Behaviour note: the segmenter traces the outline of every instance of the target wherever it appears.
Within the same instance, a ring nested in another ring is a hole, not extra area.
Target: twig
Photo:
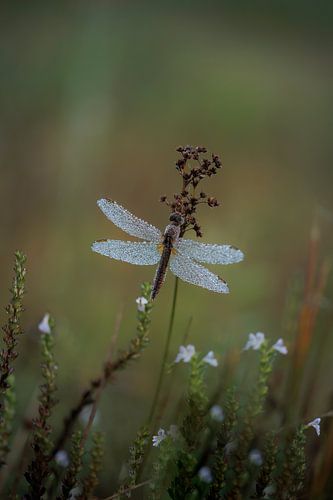
[[[97,411],[97,407],[103,390],[106,386],[108,381],[104,370],[103,379],[100,385],[96,391],[96,394],[90,414],[88,422],[83,432],[81,443],[81,446],[84,447],[87,438],[91,428]],[[106,364],[110,364],[113,355],[114,349],[117,339],[119,335],[120,328],[123,315],[122,309],[118,314],[116,319],[113,336],[112,336],[109,353]]]
[[[151,483],[151,480],[147,480],[145,481],[130,487],[122,491],[122,494],[125,494],[130,492],[134,490],[142,487]],[[119,493],[116,493],[112,495],[102,499],[103,500],[112,500],[118,498],[119,498]]]
[[[77,405],[73,408],[65,419],[62,431],[52,451],[53,458],[57,452],[64,447],[65,442],[70,434],[77,419],[83,408],[93,403],[97,392],[103,384],[110,381],[115,372],[123,368],[132,360],[137,359],[142,351],[147,345],[149,341],[148,333],[150,321],[150,314],[152,307],[152,303],[149,299],[151,291],[151,284],[144,283],[141,288],[143,294],[148,301],[144,311],[138,312],[139,319],[137,329],[137,335],[131,341],[127,350],[119,353],[117,359],[112,362],[109,361],[105,363],[101,375],[96,379],[91,381],[88,389],[84,391]]]

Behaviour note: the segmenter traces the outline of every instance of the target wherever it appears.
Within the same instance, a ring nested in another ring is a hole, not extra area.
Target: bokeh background
[[[154,269],[115,262],[92,253],[89,246],[96,238],[127,238],[100,213],[95,201],[104,195],[116,200],[138,216],[162,228],[167,224],[168,212],[158,201],[160,194],[171,195],[179,190],[179,179],[174,166],[178,144],[203,145],[222,156],[223,170],[203,187],[222,202],[218,209],[204,208],[199,215],[206,242],[233,243],[247,254],[244,263],[217,271],[230,283],[230,296],[221,296],[181,283],[171,355],[175,354],[191,317],[192,323],[189,340],[201,351],[215,350],[222,364],[226,352],[242,348],[249,332],[262,330],[273,339],[283,335],[291,346],[293,339],[285,330],[285,307],[289,289],[297,282],[302,289],[302,274],[307,260],[309,236],[314,222],[321,231],[320,258],[328,258],[332,249],[332,120],[333,84],[331,59],[332,37],[331,33],[332,9],[329,2],[236,2],[198,2],[60,1],[54,2],[3,2],[1,9],[0,52],[1,76],[0,153],[1,169],[0,196],[0,267],[1,303],[7,303],[13,253],[18,248],[28,254],[28,288],[25,318],[26,336],[18,374],[21,410],[28,406],[39,380],[36,324],[47,310],[57,319],[57,358],[59,362],[59,415],[63,415],[92,377],[98,374],[109,345],[118,310],[124,311],[118,346],[125,346],[135,331],[135,302],[141,282],[153,278]],[[151,344],[141,361],[119,375],[103,399],[100,418],[111,442],[108,474],[116,478],[129,441],[146,416],[155,386],[171,304],[173,279],[170,274],[156,302],[151,329]],[[317,360],[319,373],[312,413],[324,409],[331,388],[330,327],[320,336],[326,343]],[[331,318],[330,284],[321,313]],[[247,378],[248,364],[242,363],[239,377]],[[281,371],[287,365],[282,358]]]

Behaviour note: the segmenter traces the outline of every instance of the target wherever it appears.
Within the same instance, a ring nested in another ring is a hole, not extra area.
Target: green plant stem
[[[173,329],[175,314],[176,305],[178,288],[178,277],[176,277],[175,280],[172,305],[168,330],[164,350],[158,381],[155,392],[148,420],[148,425],[150,426],[152,422],[156,409],[159,398],[163,380],[165,372],[165,366],[168,358],[170,345]]]

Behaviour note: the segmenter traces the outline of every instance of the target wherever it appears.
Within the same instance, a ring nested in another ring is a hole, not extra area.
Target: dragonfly
[[[180,236],[181,229],[184,219],[180,213],[171,213],[169,222],[163,233],[156,227],[135,216],[116,202],[108,199],[101,199],[96,203],[106,217],[118,227],[128,234],[145,241],[130,241],[103,239],[94,242],[92,246],[93,251],[110,258],[137,265],[157,265],[152,287],[151,299],[154,300],[164,282],[168,267],[175,276],[188,283],[193,284],[218,293],[230,293],[226,281],[207,269],[203,264],[230,264],[237,263],[243,260],[244,256],[243,252],[231,245],[207,244],[184,238]]]

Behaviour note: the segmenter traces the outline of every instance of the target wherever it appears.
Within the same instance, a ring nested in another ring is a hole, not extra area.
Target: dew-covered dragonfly
[[[138,218],[114,201],[106,199],[100,199],[97,203],[102,212],[118,227],[130,235],[146,241],[140,242],[113,240],[99,240],[93,243],[92,250],[105,256],[133,264],[140,265],[154,265],[158,264],[153,283],[151,298],[154,299],[159,291],[164,281],[168,266],[175,275],[184,281],[220,293],[229,293],[228,285],[223,279],[198,263],[217,264],[228,264],[237,263],[243,260],[244,254],[238,249],[230,245],[206,244],[180,237],[180,231],[183,221],[183,217],[177,213],[170,214],[170,222],[166,227],[163,233],[152,225]]]

